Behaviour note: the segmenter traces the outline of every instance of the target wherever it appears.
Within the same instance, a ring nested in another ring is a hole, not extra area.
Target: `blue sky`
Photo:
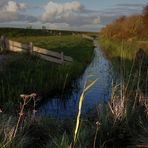
[[[0,0],[0,27],[21,27],[26,28],[27,26],[31,26],[34,28],[40,28],[44,25],[49,29],[59,29],[70,30],[93,31],[98,31],[107,24],[111,23],[114,20],[120,16],[127,15],[139,14],[142,12],[144,5],[148,4],[148,0],[81,0],[77,1],[73,0],[52,0],[54,1],[46,0]]]

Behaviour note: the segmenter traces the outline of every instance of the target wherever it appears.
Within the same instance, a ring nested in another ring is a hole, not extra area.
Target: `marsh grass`
[[[74,63],[67,65],[59,65],[42,60],[34,56],[30,56],[26,54],[22,54],[10,53],[8,55],[9,58],[2,63],[3,71],[0,71],[0,78],[1,76],[0,85],[0,91],[1,97],[0,95],[1,106],[5,106],[5,109],[11,109],[14,105],[18,107],[19,100],[15,98],[20,95],[18,94],[25,93],[38,92],[38,94],[44,98],[48,98],[54,95],[63,95],[64,91],[68,88],[72,88],[72,84],[83,72],[88,63],[90,62],[93,56],[93,43],[84,39],[79,36],[67,36],[59,37],[55,36],[49,37],[35,37],[28,37],[28,41],[33,41],[38,44],[46,44],[46,46],[42,46],[45,48],[58,51],[64,51],[64,54],[72,56],[74,59]],[[26,40],[20,37],[21,40]]]
[[[135,61],[131,60],[128,69],[126,66],[124,59],[124,55],[121,50],[126,46],[122,45],[119,49],[120,49],[119,53],[120,60],[119,64],[123,63],[122,64],[119,73],[121,78],[122,78],[119,84],[113,83],[112,88],[112,96],[108,104],[102,104],[98,105],[97,111],[91,116],[87,119],[82,119],[80,118],[82,103],[84,96],[84,88],[80,101],[80,108],[77,121],[73,120],[60,121],[58,120],[45,118],[41,119],[38,118],[36,122],[29,127],[31,128],[27,128],[22,132],[18,133],[18,134],[13,142],[12,148],[16,146],[15,143],[19,147],[24,146],[32,148],[40,147],[51,148],[55,147],[67,148],[73,140],[74,129],[76,132],[76,139],[75,148],[94,147],[106,148],[115,147],[147,147],[148,145],[147,141],[148,133],[148,128],[147,124],[148,120],[147,109],[147,95],[141,86],[142,85],[143,75],[146,81],[147,77],[144,70],[146,68],[142,66],[141,61],[135,65]],[[96,126],[96,122],[100,122],[99,131]],[[130,75],[126,77],[126,69]],[[35,140],[39,138],[41,140]],[[78,123],[75,125],[76,121]],[[146,83],[143,84],[146,86]],[[22,143],[17,142],[21,141]],[[3,138],[2,143],[3,145]]]
[[[106,55],[112,62],[114,67],[119,74],[120,81],[119,84],[115,84],[112,88],[112,96],[105,110],[107,110],[103,113],[106,118],[104,116],[104,119],[100,118],[101,126],[100,131],[104,132],[107,128],[108,133],[106,136],[106,140],[102,143],[102,147],[114,146],[118,147],[130,145],[136,148],[136,144],[132,142],[137,140],[140,132],[145,133],[147,128],[144,129],[145,126],[140,126],[143,125],[147,122],[147,103],[142,103],[147,101],[147,77],[148,79],[147,70],[147,64],[148,62],[146,53],[142,54],[139,59],[137,55],[139,50],[139,46],[135,43],[129,43],[122,41],[112,40],[101,38],[100,41],[102,48]],[[101,113],[99,111],[99,116],[102,117]],[[148,146],[143,143],[142,146]],[[146,138],[143,133],[143,138]],[[146,49],[142,50],[145,51]]]
[[[97,113],[93,113],[93,117],[89,116],[89,119],[80,119],[79,115],[77,121],[73,120],[59,121],[54,119],[50,119],[46,118],[42,119],[37,118],[36,122],[28,127],[30,128],[26,128],[22,131],[19,131],[11,146],[15,147],[16,142],[18,147],[24,146],[33,148],[38,147],[52,148],[53,147],[62,147],[60,148],[70,147],[70,143],[73,139],[73,133],[75,133],[77,139],[75,145],[71,145],[76,148],[93,147],[98,147],[102,148],[109,147],[125,147],[129,146],[134,147],[140,146],[145,147],[148,145],[147,140],[147,135],[148,131],[147,122],[148,121],[147,114],[147,109],[146,102],[143,102],[144,97],[140,91],[135,91],[132,96],[128,94],[128,88],[126,91],[124,80],[121,84],[112,84],[112,96],[108,104],[100,104],[97,109]],[[92,82],[88,87],[84,87],[81,97],[80,102],[80,107],[79,114],[80,116],[82,102],[84,98],[84,90],[87,90],[94,82]],[[95,126],[97,121],[99,124],[99,129]],[[36,141],[36,138],[40,138],[40,141]],[[17,143],[18,139],[23,143]],[[139,86],[138,80],[135,85]],[[135,104],[135,98],[137,93],[137,97]],[[133,107],[134,103],[135,105],[134,110]],[[32,139],[29,138],[32,137]]]

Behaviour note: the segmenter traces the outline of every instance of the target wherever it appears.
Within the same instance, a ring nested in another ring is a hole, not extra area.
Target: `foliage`
[[[111,24],[107,25],[108,26],[103,29],[102,29],[100,34],[104,37],[107,38],[112,39],[127,40],[132,41],[130,40],[142,39],[146,37],[148,37],[148,30],[147,32],[148,25],[147,21],[148,19],[147,6],[144,8],[143,15],[124,16],[121,17],[116,20]]]

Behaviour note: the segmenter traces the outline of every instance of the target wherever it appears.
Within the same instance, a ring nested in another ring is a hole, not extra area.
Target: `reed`
[[[87,87],[86,84],[87,86],[87,81],[85,81],[84,86],[84,88],[80,97],[79,104],[78,113],[77,117],[75,130],[74,134],[73,145],[72,143],[73,146],[71,147],[74,147],[76,143],[78,131],[80,123],[80,119],[82,107],[83,102],[85,94],[88,90],[89,89],[95,84],[97,80],[92,81]]]

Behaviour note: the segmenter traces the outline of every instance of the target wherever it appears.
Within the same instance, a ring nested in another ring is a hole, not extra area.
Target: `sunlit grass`
[[[82,93],[80,97],[78,111],[77,119],[76,124],[74,135],[74,140],[73,141],[74,143],[73,144],[75,145],[77,138],[78,131],[80,122],[81,111],[82,109],[82,104],[85,97],[85,94],[87,91],[89,89],[95,84],[97,80],[92,81],[87,87],[86,84],[87,86],[87,81],[85,82],[84,87]]]

